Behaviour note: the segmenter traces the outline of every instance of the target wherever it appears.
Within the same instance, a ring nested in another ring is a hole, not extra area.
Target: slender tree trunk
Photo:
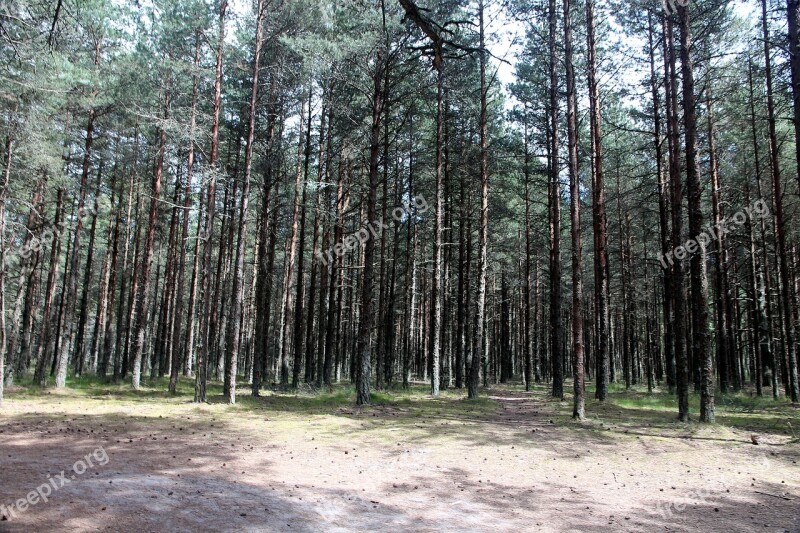
[[[552,395],[560,399],[564,399],[563,382],[563,364],[564,360],[561,344],[563,329],[561,313],[562,298],[560,237],[561,229],[560,216],[561,204],[559,161],[559,117],[558,102],[559,92],[556,47],[556,0],[549,0],[548,16],[549,36],[549,68],[550,80],[549,95],[550,99],[549,104],[550,121],[549,128],[549,181],[548,190],[550,246],[550,343],[551,347],[550,360],[552,379]]]
[[[755,310],[755,332],[757,340],[757,352],[760,356],[760,366],[756,369],[757,389],[759,393],[763,385],[763,373],[764,367],[767,363],[772,364],[776,358],[772,350],[769,324],[767,299],[765,267],[768,263],[767,255],[759,253],[756,247],[752,221],[748,219],[750,225],[751,251],[752,299]],[[755,100],[753,84],[753,68],[752,61],[748,61],[748,78],[751,132],[752,136],[757,190],[757,194],[761,198],[761,170],[759,154],[759,137],[756,127],[756,121]],[[762,247],[766,241],[764,217],[758,221]],[[776,400],[778,396],[778,390],[776,386],[773,391]]]
[[[778,162],[778,150],[773,99],[772,81],[766,13],[766,0],[762,0],[762,10],[766,68],[769,133],[775,219],[776,223],[775,232],[777,250],[781,300],[783,307],[784,348],[788,365],[789,392],[793,403],[797,403],[800,399],[798,395],[798,383],[795,336],[791,313],[791,287],[789,277],[787,256],[788,250],[785,233],[785,222],[783,206],[782,186]],[[800,4],[797,0],[787,0],[789,26],[790,48],[790,62],[792,77],[794,120],[800,120],[800,58],[797,53],[800,48],[800,40],[798,26],[798,12]],[[795,122],[796,135],[800,135],[800,123]],[[800,145],[798,145],[797,164],[800,165]],[[774,373],[778,371],[776,366]]]
[[[305,296],[304,291],[305,264],[306,208],[310,159],[311,155],[312,100],[313,84],[309,87],[308,102],[308,118],[306,127],[304,157],[303,162],[303,181],[300,218],[297,257],[298,255],[298,267],[295,299],[293,341],[294,355],[292,377],[292,388],[296,389],[299,383],[301,370],[305,351],[303,343],[304,339],[303,314]],[[313,322],[313,316],[309,320]]]
[[[93,109],[89,111],[81,179],[78,200],[77,215],[68,270],[67,274],[66,285],[64,289],[63,306],[67,313],[65,317],[67,338],[59,339],[60,345],[57,355],[57,363],[56,388],[65,388],[69,357],[70,339],[71,341],[69,319],[71,318],[77,293],[78,271],[81,251],[80,246],[84,214],[84,209],[93,144],[94,122],[97,113]]]
[[[683,195],[680,177],[680,163],[678,117],[677,111],[678,101],[676,67],[676,57],[673,33],[673,23],[671,17],[665,17],[664,40],[666,44],[665,68],[666,107],[668,116],[667,133],[669,144],[669,165],[671,190],[672,244],[675,245],[683,241],[682,228],[682,203]],[[672,286],[674,297],[674,343],[676,366],[676,378],[679,409],[679,421],[688,422],[689,414],[688,388],[689,384],[689,370],[686,339],[687,331],[685,314],[686,296],[683,260],[672,260],[669,255],[673,267],[672,278]]]
[[[524,285],[522,309],[523,322],[522,327],[523,336],[524,374],[526,391],[531,391],[532,387],[533,373],[531,346],[531,308],[532,304],[531,289],[531,245],[531,207],[530,174],[530,159],[528,113],[527,104],[525,104],[524,129],[524,197],[525,203],[524,274]],[[460,238],[459,243],[461,252],[463,253],[463,244]],[[463,288],[460,278],[459,291],[459,297]],[[458,273],[461,277],[461,263]],[[463,197],[463,183],[462,185],[462,199]],[[459,311],[461,306],[459,301]]]
[[[134,343],[132,357],[133,364],[132,373],[132,384],[134,391],[140,388],[141,369],[145,348],[145,337],[149,322],[148,306],[149,302],[149,281],[155,241],[155,234],[162,181],[167,137],[166,130],[162,127],[160,131],[160,138],[155,170],[152,182],[151,197],[147,229],[141,263],[139,268],[140,276],[136,297],[136,320],[134,334]],[[164,120],[168,118],[171,99],[169,81],[165,89]]]
[[[230,404],[236,404],[236,384],[241,318],[244,306],[244,285],[245,281],[244,262],[252,160],[259,81],[260,61],[263,39],[262,25],[265,12],[264,0],[258,0],[257,9],[256,36],[253,66],[251,95],[249,111],[244,174],[242,190],[242,198],[239,214],[239,230],[236,249],[235,270],[233,277],[233,310],[228,322],[227,340],[228,344],[225,356],[225,388],[227,392],[226,399]]]
[[[609,287],[608,282],[607,223],[605,205],[602,141],[600,94],[597,78],[596,38],[595,31],[594,0],[588,0],[586,6],[587,28],[587,47],[589,55],[588,76],[591,116],[593,193],[593,219],[595,255],[595,299],[598,335],[598,342],[596,356],[598,362],[596,380],[596,398],[601,401],[605,400],[607,395],[609,367],[608,334],[608,323],[609,319],[608,300]]]
[[[669,168],[665,169],[663,160],[662,129],[660,101],[660,97],[656,72],[653,15],[648,13],[648,36],[650,56],[650,66],[654,124],[654,146],[656,158],[659,200],[659,223],[661,242],[661,250],[660,261],[662,269],[663,296],[662,301],[662,313],[665,326],[664,337],[664,351],[666,366],[666,381],[670,394],[675,394],[676,370],[674,343],[674,331],[675,325],[673,311],[672,270],[665,258],[669,254],[672,247],[670,220],[670,179]],[[664,42],[664,56],[666,60],[668,54],[667,46]]]
[[[99,208],[99,197],[100,186],[102,182],[102,171],[103,167],[101,163],[98,173],[98,182],[95,194],[89,240],[79,310],[79,317],[76,341],[75,346],[75,376],[80,377],[83,372],[83,368],[86,356],[85,341],[88,316],[89,294],[93,268],[95,243],[97,228],[97,220]]]
[[[181,365],[181,355],[188,360],[193,351],[193,347],[190,342],[194,325],[194,296],[196,284],[196,275],[193,275],[189,309],[187,320],[187,341],[181,350],[184,291],[186,268],[186,258],[188,250],[190,211],[192,203],[192,182],[194,165],[195,149],[194,141],[190,140],[187,158],[187,170],[184,188],[184,199],[180,253],[176,291],[175,315],[176,319],[173,334],[173,344],[176,350],[171,362],[169,388],[169,392],[173,394],[177,393],[177,388]],[[194,134],[196,123],[196,111],[198,92],[198,75],[193,75],[193,83],[189,131],[192,139]],[[200,58],[200,33],[195,32],[195,49],[194,66],[198,69]]]
[[[484,7],[484,0],[479,0],[479,17],[480,39],[479,47],[480,61],[480,82],[481,96],[480,119],[480,168],[481,190],[481,207],[478,260],[479,264],[478,293],[475,338],[475,344],[476,348],[473,353],[468,385],[468,398],[477,399],[480,380],[481,359],[484,353],[484,345],[489,346],[488,338],[484,343],[484,333],[486,308],[489,232],[489,179],[488,156],[488,92],[486,74],[487,64],[485,42]]]
[[[7,356],[8,361],[5,367],[5,375],[4,379],[6,388],[13,385],[15,375],[23,377],[27,371],[30,360],[30,344],[34,314],[34,305],[38,288],[40,255],[42,244],[40,240],[44,210],[44,196],[46,180],[46,175],[42,174],[37,182],[31,197],[31,204],[26,225],[26,235],[22,247],[20,271],[15,307],[12,320],[11,329],[8,335]],[[20,321],[22,329],[20,333]]]
[[[797,167],[797,176],[798,184],[800,188],[800,0],[787,0],[788,35],[789,39],[789,59],[791,76],[793,117],[795,136],[795,160]],[[793,377],[793,396],[797,396],[797,379]],[[765,50],[768,50],[769,44],[768,35],[764,39]],[[762,0],[762,8],[766,1]],[[792,400],[797,403],[797,398]],[[766,28],[766,18],[764,24]]]
[[[573,351],[573,372],[574,394],[573,417],[580,420],[585,419],[585,361],[583,333],[583,307],[582,256],[580,198],[580,180],[578,162],[577,102],[574,73],[571,10],[571,0],[563,0],[564,18],[564,35],[566,78],[568,151],[571,199],[570,203],[572,254],[572,301],[571,318]],[[587,15],[591,23],[592,4],[590,0]],[[593,135],[599,124],[593,124]],[[590,57],[594,56],[590,49]],[[595,149],[599,148],[599,142]]]
[[[5,258],[6,206],[6,202],[10,180],[10,173],[12,161],[12,151],[14,144],[10,135],[7,135],[5,145],[5,159],[4,163],[2,183],[0,183],[0,407],[2,407],[3,403],[5,361],[7,344],[6,332],[5,305],[5,271],[6,267]]]
[[[697,124],[694,87],[694,75],[691,55],[692,45],[689,12],[688,7],[679,6],[678,11],[680,24],[681,62],[685,135],[687,188],[689,208],[689,238],[700,246],[696,253],[692,253],[689,243],[686,251],[692,254],[690,265],[691,273],[692,347],[694,361],[701,365],[701,421],[711,423],[715,422],[714,390],[715,386],[713,356],[709,348],[708,317],[707,301],[708,295],[705,242],[701,236],[703,232],[702,194],[697,161]]]
[[[108,277],[106,284],[107,293],[104,312],[103,347],[96,346],[96,351],[102,351],[102,355],[98,355],[99,363],[97,374],[103,378],[107,375],[111,361],[115,334],[114,325],[114,312],[117,292],[116,290],[118,271],[119,243],[120,239],[124,187],[120,187],[111,240],[110,245],[110,255],[107,273]],[[131,197],[129,192],[128,210],[130,210]],[[98,335],[94,338],[99,345]]]
[[[44,297],[44,306],[42,315],[43,329],[37,350],[37,364],[34,377],[34,384],[44,387],[46,383],[46,371],[48,364],[48,348],[53,331],[53,324],[52,309],[55,293],[55,286],[57,282],[59,265],[59,259],[61,251],[61,241],[60,236],[63,213],[64,190],[59,188],[53,227],[53,232],[48,279]]]
[[[716,258],[714,262],[715,287],[716,329],[717,366],[721,393],[728,392],[730,374],[729,361],[733,360],[732,347],[733,339],[729,336],[732,317],[728,314],[727,266],[728,262],[724,234],[718,230],[714,243],[714,254]],[[719,168],[713,119],[713,110],[710,89],[708,89],[708,98],[706,103],[709,146],[709,173],[711,178],[712,220],[714,227],[720,228],[724,218],[722,204]]]
[[[317,341],[316,350],[316,358],[313,352],[315,345],[314,340],[315,310],[317,294],[317,280],[318,258],[322,255],[321,250],[327,246],[326,240],[327,234],[322,237],[322,248],[320,248],[320,233],[325,231],[320,226],[320,220],[323,210],[323,206],[327,207],[326,198],[327,189],[322,185],[325,180],[326,152],[326,133],[327,107],[331,104],[325,99],[329,97],[323,89],[323,104],[320,113],[317,175],[316,200],[316,207],[313,222],[312,253],[309,281],[309,288],[305,343],[308,352],[306,359],[304,380],[306,384],[314,384],[316,375],[321,375],[325,357],[321,353],[324,349],[324,344],[319,343],[324,336],[322,314],[324,307],[324,298],[320,298]],[[325,293],[325,277],[327,273],[325,265],[323,265],[320,279],[321,293]]]
[[[196,380],[194,402],[203,403],[207,401],[207,381],[208,359],[210,352],[210,344],[211,278],[211,263],[213,251],[213,232],[216,209],[216,181],[217,163],[219,155],[219,135],[221,104],[221,93],[223,69],[223,56],[225,36],[225,16],[228,4],[227,0],[221,0],[219,12],[219,31],[216,55],[215,80],[211,140],[211,149],[209,163],[212,176],[207,187],[206,196],[206,222],[203,234],[203,252],[201,272],[200,300],[203,304],[201,319],[199,345],[196,354]]]
[[[356,357],[356,377],[357,405],[370,404],[371,366],[372,351],[371,346],[371,337],[373,326],[373,288],[374,254],[375,244],[373,238],[368,238],[363,245],[363,273],[362,277],[360,317],[357,336]],[[379,165],[381,142],[381,118],[388,88],[383,86],[386,50],[378,49],[373,76],[374,88],[372,96],[372,121],[370,138],[369,183],[366,201],[366,218],[368,226],[377,218],[377,189],[379,185]]]
[[[304,211],[304,199],[305,184],[303,180],[302,164],[303,140],[305,120],[310,120],[310,108],[308,117],[306,117],[305,99],[301,103],[300,123],[298,131],[297,166],[294,193],[294,203],[292,219],[292,227],[288,245],[288,258],[285,262],[282,303],[281,308],[278,356],[279,360],[280,383],[282,388],[286,389],[289,385],[289,362],[290,340],[288,319],[291,305],[291,288],[297,253],[301,211]]]

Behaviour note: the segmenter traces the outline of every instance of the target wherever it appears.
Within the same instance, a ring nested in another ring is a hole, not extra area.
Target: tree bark
[[[5,159],[4,163],[2,183],[0,183],[0,408],[3,404],[5,362],[7,343],[6,333],[5,302],[5,279],[6,275],[5,252],[6,210],[6,202],[10,180],[10,173],[12,161],[12,151],[14,144],[13,140],[10,134],[6,136],[5,149]]]
[[[685,134],[685,157],[689,211],[689,238],[699,246],[697,253],[692,254],[690,262],[693,360],[701,366],[701,421],[711,423],[715,422],[714,390],[715,386],[713,356],[709,348],[708,317],[707,301],[708,297],[708,288],[706,270],[706,256],[705,243],[702,238],[704,218],[702,211],[702,194],[697,161],[697,124],[694,87],[694,72],[691,54],[692,50],[692,42],[688,7],[679,6],[678,11],[680,25],[681,61]]]
[[[596,380],[596,398],[603,402],[607,396],[609,367],[608,334],[609,313],[608,304],[609,282],[608,278],[607,223],[605,204],[603,164],[600,94],[597,78],[597,63],[594,6],[594,0],[588,0],[586,6],[587,28],[587,47],[589,56],[588,75],[591,116],[593,195],[593,218],[595,257],[595,300],[598,336],[596,358],[598,362]]]
[[[363,245],[363,265],[360,318],[358,329],[356,351],[356,376],[357,405],[370,404],[371,367],[371,337],[373,326],[373,286],[374,254],[375,244],[373,238],[368,238]],[[379,185],[379,164],[381,141],[380,136],[382,114],[387,88],[383,86],[386,50],[379,48],[377,54],[373,76],[374,88],[372,96],[372,121],[370,137],[369,183],[366,201],[366,225],[371,225],[377,216],[377,189]]]
[[[488,92],[486,74],[487,62],[486,58],[484,12],[484,0],[479,0],[479,17],[480,39],[479,45],[480,63],[480,85],[481,95],[480,118],[480,168],[481,190],[481,206],[478,261],[478,292],[475,340],[475,349],[472,355],[471,369],[469,374],[468,397],[472,399],[477,399],[480,380],[481,359],[484,354],[484,344],[488,347],[488,338],[484,343],[484,334],[486,307],[489,231],[489,179],[488,156]]]
[[[134,334],[134,343],[132,357],[133,364],[132,373],[132,386],[134,390],[139,390],[140,384],[142,361],[145,349],[145,337],[149,322],[148,306],[149,302],[149,288],[155,239],[155,235],[164,164],[167,137],[166,130],[162,126],[159,136],[159,146],[151,189],[151,198],[147,229],[141,262],[139,269],[140,277],[136,297],[136,320]],[[169,83],[165,89],[164,110],[164,121],[168,118],[171,98]]]
[[[66,384],[67,369],[69,361],[69,351],[71,338],[69,320],[72,314],[77,293],[78,271],[81,251],[80,246],[84,213],[84,208],[93,143],[94,123],[96,116],[96,111],[90,109],[86,132],[86,137],[78,201],[76,223],[72,245],[67,277],[63,295],[63,307],[67,315],[65,317],[67,337],[59,339],[60,345],[57,355],[57,363],[56,388],[64,388]]]
[[[236,404],[236,385],[241,317],[244,306],[244,285],[245,281],[244,262],[251,173],[257,101],[258,97],[260,62],[261,53],[263,42],[263,20],[265,13],[264,0],[258,0],[257,7],[256,34],[252,79],[252,84],[248,123],[241,205],[239,212],[239,230],[236,249],[235,270],[233,277],[233,310],[228,322],[227,340],[228,344],[225,356],[225,381],[226,399],[229,404]]]
[[[574,386],[573,409],[573,417],[582,421],[585,417],[585,362],[583,331],[583,311],[582,252],[580,198],[580,180],[578,162],[577,102],[574,73],[571,10],[571,0],[563,0],[564,20],[564,34],[566,81],[568,153],[570,184],[570,201],[572,260],[572,300],[571,319],[573,352],[573,382]],[[587,16],[591,22],[592,4],[591,0],[588,4]],[[598,123],[592,125],[593,135],[597,132]],[[590,57],[594,56],[590,49]]]
[[[671,17],[665,17],[664,32],[664,40],[666,44],[665,57],[665,75],[666,107],[668,116],[667,133],[669,144],[669,166],[671,191],[672,245],[675,246],[683,241],[682,228],[682,203],[683,195],[680,176],[680,163],[678,117],[678,101],[676,67],[676,57],[673,33],[673,22]],[[676,378],[679,409],[679,420],[683,422],[689,421],[689,401],[688,397],[689,373],[686,338],[687,331],[685,314],[686,296],[683,260],[673,260],[672,285],[674,300],[674,343],[676,366]]]
[[[549,213],[550,260],[550,360],[552,379],[552,396],[560,399],[564,399],[563,380],[563,355],[561,344],[563,335],[562,312],[561,262],[560,242],[561,224],[561,201],[559,167],[559,141],[558,137],[559,123],[558,102],[559,94],[556,47],[556,0],[549,0],[548,16],[549,36],[549,73],[550,77],[549,98],[549,165],[548,203]]]
[[[206,193],[206,220],[203,236],[203,251],[201,273],[200,301],[203,305],[201,319],[199,345],[196,354],[196,377],[194,402],[203,403],[207,401],[207,379],[208,359],[210,347],[211,275],[211,263],[213,251],[213,243],[212,239],[216,209],[216,181],[217,163],[219,155],[219,135],[221,104],[221,94],[223,67],[223,57],[225,34],[225,16],[228,4],[227,0],[221,0],[219,12],[219,31],[216,55],[215,80],[212,120],[211,149],[209,161],[211,176]]]

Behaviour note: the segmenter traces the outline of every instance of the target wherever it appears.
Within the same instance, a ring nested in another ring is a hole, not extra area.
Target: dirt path
[[[800,531],[800,474],[797,447],[776,436],[764,435],[762,445],[753,446],[745,435],[720,428],[703,431],[654,426],[613,424],[613,412],[577,426],[567,417],[569,405],[522,393],[492,391],[500,408],[489,414],[442,408],[441,413],[402,406],[377,407],[359,412],[343,408],[332,414],[300,413],[271,408],[269,398],[259,410],[239,411],[220,405],[199,406],[177,403],[165,410],[157,401],[73,401],[69,398],[9,401],[0,419],[0,505],[8,505],[62,472],[76,476],[48,498],[0,523],[0,531],[304,531],[586,531],[610,528],[614,531]],[[79,475],[70,474],[73,465],[101,447],[108,460]]]

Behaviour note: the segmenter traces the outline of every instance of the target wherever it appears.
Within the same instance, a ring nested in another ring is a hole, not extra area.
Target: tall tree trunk
[[[559,161],[559,113],[558,59],[556,53],[557,40],[556,23],[556,0],[549,0],[548,16],[549,36],[549,72],[550,76],[549,97],[549,165],[548,203],[549,209],[550,265],[550,346],[550,361],[552,377],[552,395],[560,400],[564,398],[563,381],[563,364],[564,358],[561,346],[563,331],[561,312],[562,301],[560,236],[561,230],[561,204]]]
[[[102,172],[103,166],[101,162],[98,172],[98,181],[95,194],[89,240],[79,310],[79,317],[75,347],[75,373],[76,377],[80,377],[83,372],[83,368],[86,356],[85,341],[88,316],[89,296],[89,292],[93,270],[94,254],[97,226],[97,220],[99,209],[99,196],[100,186],[102,182]]]
[[[13,383],[15,375],[24,376],[30,361],[30,343],[34,314],[34,302],[38,288],[40,252],[42,243],[39,239],[42,226],[42,218],[44,211],[44,198],[46,175],[42,174],[38,180],[31,197],[31,204],[26,225],[26,236],[20,249],[21,265],[17,293],[11,327],[8,336],[6,352],[8,361],[5,367],[5,386],[10,387]],[[20,322],[22,322],[22,330],[20,333]]]
[[[371,366],[371,337],[373,326],[373,286],[374,254],[375,244],[373,239],[369,238],[363,243],[363,272],[362,277],[360,318],[357,335],[356,357],[356,376],[357,405],[370,404]],[[388,87],[383,87],[386,49],[378,48],[373,76],[374,90],[372,96],[372,120],[370,138],[369,183],[366,201],[366,220],[368,225],[375,221],[377,216],[377,189],[379,185],[379,165],[381,142],[381,117]]]
[[[159,134],[160,138],[155,170],[152,182],[151,197],[147,229],[141,262],[139,269],[140,277],[136,297],[136,320],[134,334],[134,343],[132,357],[133,364],[132,373],[132,385],[134,390],[138,390],[140,386],[141,371],[142,361],[145,349],[145,337],[149,322],[148,308],[149,304],[149,288],[155,239],[155,234],[162,181],[167,137],[166,130],[162,127]],[[168,119],[171,99],[169,81],[165,89],[164,114],[164,120]]]
[[[305,98],[301,103],[300,122],[298,130],[297,165],[294,193],[292,224],[291,232],[288,243],[288,251],[284,271],[283,292],[281,308],[278,356],[279,360],[280,383],[282,388],[288,388],[289,382],[289,364],[290,340],[288,319],[292,302],[291,289],[297,254],[301,210],[304,214],[304,199],[305,184],[303,180],[303,170],[302,161],[304,128],[306,119],[310,121],[310,107],[306,118]],[[295,327],[301,327],[297,323]]]
[[[582,254],[580,200],[580,181],[578,161],[577,100],[574,75],[571,11],[571,0],[563,0],[564,18],[564,35],[566,78],[568,156],[570,183],[570,200],[572,255],[572,302],[571,317],[573,352],[573,379],[574,387],[573,417],[580,420],[585,419],[585,371],[583,329],[583,309]],[[587,13],[593,13],[590,0]],[[593,123],[593,135],[599,125]],[[594,56],[590,50],[590,57]],[[599,148],[599,142],[595,149]]]
[[[114,324],[114,316],[116,297],[117,292],[116,288],[118,272],[118,265],[123,199],[124,185],[119,190],[117,205],[115,212],[112,237],[109,244],[110,254],[107,270],[105,309],[102,334],[103,342],[102,348],[96,345],[95,350],[103,352],[97,355],[99,362],[97,373],[100,377],[105,377],[108,373],[115,335]],[[130,211],[131,195],[129,191],[128,202],[128,209]],[[95,340],[99,345],[98,333],[95,334]],[[98,316],[100,311],[98,306]]]
[[[211,148],[209,164],[212,175],[206,190],[206,222],[203,234],[203,251],[201,273],[201,291],[199,300],[203,303],[198,349],[196,353],[196,380],[194,402],[203,404],[207,399],[207,381],[208,359],[210,352],[210,314],[212,302],[211,295],[211,263],[213,251],[213,232],[216,209],[216,181],[217,163],[219,155],[219,135],[221,104],[221,92],[223,77],[223,56],[225,36],[225,16],[228,4],[228,0],[221,0],[219,14],[219,32],[217,44],[211,142]]]
[[[6,275],[5,252],[6,212],[6,202],[10,180],[10,173],[12,161],[12,155],[13,141],[9,133],[6,138],[5,147],[5,159],[4,163],[2,183],[0,183],[0,407],[2,407],[3,403],[5,361],[7,344],[6,332],[5,305],[5,279]]]
[[[256,291],[254,362],[254,372],[252,386],[252,396],[259,396],[261,387],[269,372],[269,343],[268,336],[272,295],[272,277],[275,253],[274,251],[277,235],[274,224],[270,222],[270,215],[276,215],[279,210],[273,208],[273,153],[277,118],[275,104],[276,81],[274,77],[270,79],[269,102],[267,110],[265,165],[263,180],[263,189],[260,218],[260,227],[261,235],[258,240],[257,258]]]
[[[650,62],[651,85],[653,105],[654,127],[654,147],[656,159],[659,201],[659,225],[661,241],[660,261],[662,269],[662,279],[663,287],[662,310],[665,325],[664,338],[664,351],[666,366],[666,382],[670,394],[674,394],[676,385],[676,369],[674,345],[674,335],[675,321],[673,313],[672,269],[665,260],[672,247],[670,220],[670,177],[669,168],[664,169],[663,154],[660,97],[656,72],[653,15],[648,13],[648,35]],[[668,58],[668,46],[664,43],[664,58]]]
[[[178,274],[176,290],[175,315],[176,319],[172,340],[175,350],[171,363],[168,391],[172,394],[176,394],[181,365],[181,355],[188,360],[194,348],[188,342],[181,348],[184,293],[184,289],[186,270],[186,258],[188,250],[190,211],[192,203],[192,185],[195,151],[193,136],[196,125],[196,111],[198,92],[198,77],[195,73],[193,80],[189,132],[190,130],[190,139],[187,157],[187,170],[184,188],[184,200],[182,220],[181,242],[179,256]],[[194,304],[194,292],[196,276],[193,275],[192,291],[190,309],[187,319],[187,332],[191,332],[193,328]],[[198,69],[200,58],[200,33],[195,31],[195,47],[194,66]],[[188,334],[189,339],[192,334]]]
[[[292,388],[296,389],[299,383],[301,370],[305,351],[303,343],[304,339],[303,315],[304,303],[305,249],[306,233],[305,229],[306,223],[306,208],[311,146],[313,83],[309,86],[308,103],[308,118],[306,126],[304,155],[303,162],[303,181],[298,244],[297,279],[295,297],[293,342],[294,353],[292,376]],[[313,321],[313,316],[309,320]]]
[[[233,277],[233,310],[228,322],[227,340],[228,344],[225,356],[225,388],[227,392],[226,399],[231,404],[236,404],[236,384],[241,318],[244,306],[244,287],[245,279],[244,262],[252,160],[259,81],[260,61],[263,39],[262,25],[265,12],[264,0],[258,0],[257,8],[256,35],[252,79],[252,85],[249,112],[241,206],[239,212],[239,230],[236,249],[235,270]]]
[[[609,312],[608,305],[609,282],[608,278],[607,223],[605,205],[603,164],[600,95],[597,77],[596,37],[595,32],[594,0],[588,0],[586,6],[587,28],[587,47],[589,55],[588,76],[591,115],[593,195],[593,218],[595,257],[595,299],[598,335],[598,342],[596,356],[598,362],[596,380],[596,398],[600,401],[604,401],[607,395],[609,370],[608,331]]]
[[[57,365],[56,388],[63,388],[66,384],[67,369],[69,361],[70,335],[71,329],[69,323],[72,314],[77,293],[78,273],[81,249],[80,245],[84,214],[84,210],[93,143],[94,123],[96,116],[96,111],[90,109],[86,132],[86,137],[78,201],[76,223],[72,245],[68,271],[63,296],[63,307],[67,313],[65,317],[67,338],[59,339],[60,345],[57,355]]]
[[[760,380],[756,387],[759,392],[763,385],[763,374],[764,366],[768,364],[774,364],[776,356],[772,349],[769,322],[767,311],[769,307],[767,303],[766,276],[766,268],[768,261],[766,252],[762,254],[756,250],[754,231],[751,227],[751,270],[753,288],[752,293],[752,300],[755,307],[755,323],[757,342],[757,352],[760,356],[760,368],[756,369],[756,378]],[[756,126],[755,98],[753,84],[753,68],[752,61],[748,61],[748,67],[749,101],[751,130],[753,145],[757,192],[758,198],[762,197],[760,157],[759,156],[759,137]],[[766,241],[764,216],[758,222],[760,233],[760,241],[763,248]],[[779,394],[778,387],[773,387],[773,395],[776,400]],[[748,223],[752,225],[752,221],[748,219]]]
[[[800,185],[800,0],[787,0],[788,35],[789,39],[789,58],[791,77],[794,128],[795,134],[795,160],[797,171],[798,188]],[[765,51],[769,47],[768,34],[764,41]],[[797,379],[793,378],[794,395],[796,395]],[[766,1],[762,0],[762,9]],[[766,17],[764,23],[766,30]],[[793,402],[798,401],[793,398]]]
[[[728,314],[727,266],[728,262],[723,231],[718,231],[714,240],[714,253],[715,257],[714,266],[715,284],[716,330],[717,366],[721,393],[728,392],[730,373],[729,362],[734,359],[732,347],[733,339],[729,336],[732,317]],[[713,121],[713,111],[710,88],[708,92],[708,98],[706,102],[709,150],[709,173],[711,178],[712,220],[715,227],[719,228],[723,222],[724,216],[722,204],[718,157],[716,147],[716,134]]]
[[[702,191],[700,183],[697,159],[697,122],[695,102],[693,65],[691,56],[692,46],[689,12],[688,7],[679,6],[678,11],[680,24],[681,62],[684,113],[687,187],[689,210],[689,239],[686,251],[692,255],[690,261],[692,328],[692,344],[693,358],[701,367],[701,421],[711,423],[715,421],[714,390],[715,386],[714,373],[714,359],[709,347],[708,318],[708,288],[706,270],[706,253],[703,235]],[[700,248],[694,254],[689,243],[694,241]]]
[[[789,277],[787,256],[788,248],[786,244],[782,189],[778,160],[778,150],[773,99],[772,81],[766,13],[766,0],[762,0],[762,11],[766,67],[768,119],[769,124],[770,155],[773,189],[773,198],[776,224],[775,233],[777,248],[781,301],[783,306],[784,347],[789,373],[788,377],[790,395],[793,403],[799,402],[795,336],[791,313],[791,287]],[[790,62],[792,74],[793,103],[796,135],[800,129],[800,93],[800,57],[796,54],[800,48],[800,38],[798,34],[798,12],[800,4],[797,0],[788,0],[787,5],[789,24],[790,50]],[[798,145],[797,165],[800,165],[800,145]],[[774,373],[778,371],[776,366]]]
[[[119,211],[122,201],[122,194],[121,190],[115,206],[115,199],[117,179],[117,169],[115,163],[110,191],[110,201],[109,218],[107,222],[106,249],[98,292],[98,299],[95,324],[89,353],[92,364],[92,371],[97,374],[99,367],[103,367],[103,377],[107,367],[100,358],[101,342],[109,318],[108,305],[110,294],[114,292],[114,288],[109,286],[111,279],[111,267],[115,268],[118,248],[118,241]]]
[[[49,347],[51,339],[55,333],[53,328],[55,320],[52,309],[54,302],[59,266],[59,260],[61,252],[61,236],[65,194],[64,189],[58,189],[56,209],[53,224],[54,231],[52,241],[48,279],[44,297],[45,298],[42,316],[44,330],[41,336],[37,350],[37,364],[34,376],[34,384],[42,387],[46,386],[46,373],[50,351]]]
[[[524,254],[524,285],[522,309],[523,322],[522,326],[523,336],[524,374],[526,391],[531,391],[532,387],[533,373],[531,346],[531,307],[532,303],[531,290],[531,255],[532,251],[531,226],[530,153],[529,145],[530,141],[527,102],[524,107],[524,161],[523,166],[524,180],[525,221]],[[463,289],[461,267],[463,266],[459,263],[459,298]],[[459,238],[460,251],[463,256],[463,244]],[[463,202],[463,182],[462,184],[462,204]],[[462,305],[459,301],[459,311]]]
[[[469,378],[468,395],[469,399],[477,399],[480,380],[481,359],[485,353],[484,345],[489,346],[488,338],[484,342],[484,332],[485,324],[489,234],[489,179],[488,156],[488,91],[486,75],[487,64],[485,42],[484,7],[484,0],[479,0],[479,17],[480,39],[479,45],[480,63],[480,84],[481,96],[480,119],[480,168],[481,190],[481,206],[478,262],[478,266],[477,325],[475,332],[475,349],[473,353]]]
[[[324,299],[320,299],[320,311],[318,323],[317,348],[316,358],[313,351],[314,345],[315,308],[316,304],[318,257],[322,256],[320,246],[320,220],[323,210],[323,206],[328,206],[325,202],[327,189],[322,185],[325,181],[326,149],[326,132],[327,108],[331,105],[326,99],[330,97],[323,88],[323,101],[320,116],[317,175],[316,200],[316,205],[313,222],[312,252],[309,282],[307,317],[305,337],[305,345],[308,352],[305,363],[305,371],[304,380],[306,384],[314,384],[316,374],[321,374],[321,369],[324,362],[324,357],[321,353],[325,344],[319,345],[319,341],[323,338],[322,331],[322,311],[324,307]],[[324,292],[326,269],[323,265],[320,281]],[[323,249],[328,243],[322,243]],[[323,242],[327,234],[322,237]]]
[[[676,245],[683,241],[682,228],[682,205],[683,195],[680,177],[680,165],[676,60],[673,32],[673,22],[671,17],[665,17],[664,40],[666,44],[665,59],[665,73],[666,107],[668,116],[667,133],[669,144],[669,165],[671,192],[672,244]],[[686,339],[687,327],[685,314],[686,296],[683,260],[672,260],[670,254],[669,259],[673,267],[672,278],[672,286],[674,297],[674,343],[676,366],[676,378],[680,421],[687,422],[689,415],[689,369]]]

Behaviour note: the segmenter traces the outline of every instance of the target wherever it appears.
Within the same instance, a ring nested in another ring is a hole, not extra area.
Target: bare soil
[[[13,392],[0,413],[0,505],[9,505],[63,470],[69,475],[74,463],[102,446],[109,463],[90,468],[43,501],[0,522],[0,531],[282,531],[291,532],[346,531],[732,531],[800,532],[800,447],[791,435],[760,433],[754,446],[751,432],[719,426],[679,425],[668,415],[636,418],[635,409],[591,405],[589,420],[580,424],[569,419],[570,404],[549,399],[544,391],[529,393],[497,389],[490,391],[491,401],[475,407],[456,397],[392,403],[365,408],[293,409],[271,397],[234,407],[217,404],[195,406],[185,398],[77,397],[69,394],[14,398]]]

